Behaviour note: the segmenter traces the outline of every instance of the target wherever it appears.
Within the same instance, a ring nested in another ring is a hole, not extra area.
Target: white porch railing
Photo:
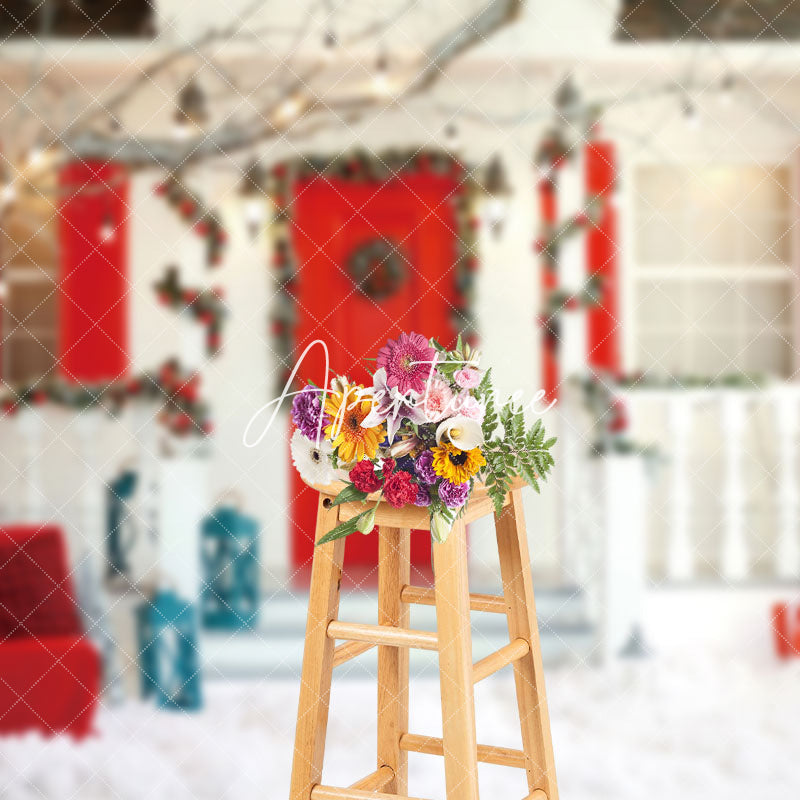
[[[663,457],[646,518],[649,563],[654,578],[675,581],[700,579],[736,582],[747,580],[797,579],[800,575],[800,488],[798,484],[798,435],[800,428],[800,385],[785,383],[750,389],[721,387],[702,389],[632,389],[621,393],[632,413],[633,439],[655,445]]]

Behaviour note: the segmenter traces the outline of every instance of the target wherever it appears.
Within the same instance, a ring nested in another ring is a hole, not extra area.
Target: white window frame
[[[789,264],[741,264],[717,265],[682,263],[678,265],[641,265],[637,259],[637,229],[640,222],[637,218],[637,173],[640,169],[653,166],[664,167],[664,162],[640,160],[627,163],[622,169],[623,192],[620,198],[620,301],[623,318],[623,360],[625,371],[630,372],[643,365],[637,364],[637,357],[639,337],[637,309],[642,285],[654,279],[684,285],[684,291],[690,291],[693,282],[718,280],[747,281],[764,285],[790,281],[794,296],[800,295],[800,210],[798,206],[798,188],[800,180],[800,157],[787,160],[772,158],[728,159],[714,166],[735,168],[749,166],[764,169],[788,168],[789,184],[792,195],[790,210],[791,237]],[[793,351],[791,368],[795,376],[800,368],[800,298],[794,302],[792,314],[786,333]],[[737,337],[737,348],[741,346],[747,331],[745,322],[731,326],[731,333]],[[677,169],[708,168],[710,164],[686,160],[675,163]]]

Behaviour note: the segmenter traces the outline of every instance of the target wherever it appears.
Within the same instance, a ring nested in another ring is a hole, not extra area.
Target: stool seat
[[[356,516],[365,510],[366,504],[379,502],[376,512],[375,524],[402,527],[420,530],[430,530],[430,522],[428,509],[423,507],[409,506],[399,509],[394,508],[382,498],[380,492],[373,492],[367,496],[364,502],[359,501],[344,503],[339,506],[338,522],[344,522]],[[487,515],[493,511],[493,505],[484,482],[475,482],[466,509],[462,517],[463,522],[468,523]],[[338,481],[325,485],[307,484],[321,494],[330,508],[331,502],[348,484]],[[509,493],[506,498],[505,505],[510,503],[510,493],[527,485],[523,479],[517,477],[513,479]]]
[[[410,529],[429,529],[428,509],[411,506],[396,509],[381,499],[376,508],[379,541],[377,626],[338,620],[339,597],[346,536],[316,546],[313,559],[302,675],[289,800],[413,800],[408,793],[408,752],[443,756],[448,800],[479,800],[477,765],[483,762],[525,769],[529,792],[523,800],[558,800],[558,794],[521,492],[524,483],[518,478],[507,493],[499,516],[484,485],[475,485],[465,512],[457,518],[445,542],[433,542],[434,589],[410,585]],[[347,788],[322,785],[322,771],[333,669],[373,648],[378,647],[378,725],[376,770]],[[477,744],[473,685],[509,665],[513,667],[523,749]],[[442,738],[409,732],[409,649],[436,650],[439,660],[443,730]],[[488,515],[494,515],[503,590],[502,595],[469,594],[466,523]],[[510,642],[473,665],[470,620],[470,611],[506,614]],[[319,493],[315,543],[336,526],[364,511],[363,502],[333,503],[345,483],[314,487]],[[414,630],[409,628],[410,604],[436,605],[437,632]],[[379,501],[379,493],[367,497],[368,503]]]

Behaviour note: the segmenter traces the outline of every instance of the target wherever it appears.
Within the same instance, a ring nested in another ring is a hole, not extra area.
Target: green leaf
[[[336,506],[347,502],[358,501],[363,501],[367,498],[368,494],[356,488],[354,484],[348,484],[335,498],[331,503],[331,506]]]

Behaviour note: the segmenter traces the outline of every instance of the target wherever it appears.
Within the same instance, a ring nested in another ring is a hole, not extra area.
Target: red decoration
[[[50,525],[0,528],[0,709],[0,733],[10,733],[37,730],[46,735],[67,731],[79,738],[90,732],[99,693],[101,664],[99,655],[82,629],[71,583],[63,534],[58,527]]]
[[[217,354],[221,347],[221,330],[226,312],[222,299],[224,292],[219,288],[199,290],[182,288],[177,267],[171,266],[165,270],[165,274],[154,286],[159,302],[163,305],[167,305],[177,311],[189,309],[193,317],[206,328],[206,349],[208,354],[212,356]]]
[[[782,659],[788,659],[794,657],[800,657],[800,607],[796,607],[796,619],[794,628],[790,623],[790,606],[785,603],[780,603],[773,606],[772,613],[772,626],[776,655]]]
[[[622,370],[622,323],[620,317],[619,278],[618,272],[619,252],[617,237],[617,210],[610,198],[615,189],[616,170],[614,145],[606,141],[595,141],[588,144],[585,151],[586,186],[588,194],[601,196],[604,201],[600,205],[598,222],[587,231],[586,246],[587,274],[598,276],[601,280],[600,303],[587,310],[587,359],[590,367],[616,372]]]
[[[545,336],[542,354],[542,386],[548,403],[557,398],[559,376],[557,354],[557,342],[554,336]],[[557,222],[557,196],[555,184],[548,177],[539,181],[538,190],[542,226],[546,230],[553,230]],[[541,289],[543,306],[548,308],[550,296],[557,286],[557,277],[548,264],[543,264],[541,271]],[[540,239],[537,243],[540,253],[544,253],[545,239]]]
[[[222,251],[228,237],[222,226],[221,218],[214,210],[204,207],[201,201],[182,183],[178,174],[173,173],[155,187],[155,194],[164,197],[185,221],[192,223],[194,232],[206,239],[206,259],[208,265],[216,265],[222,262]]]
[[[129,368],[128,319],[128,203],[129,181],[125,167],[107,162],[75,162],[63,167],[60,176],[61,197],[60,216],[59,370],[69,380],[84,383],[114,380],[125,374]],[[105,239],[101,238],[101,229],[110,219],[114,222],[115,236]]]

